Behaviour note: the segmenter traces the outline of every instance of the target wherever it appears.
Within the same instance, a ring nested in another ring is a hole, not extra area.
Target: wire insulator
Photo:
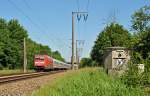
[[[84,20],[86,23],[88,16],[88,14],[83,14]]]

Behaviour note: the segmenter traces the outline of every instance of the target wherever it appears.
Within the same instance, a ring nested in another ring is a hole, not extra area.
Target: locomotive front
[[[44,69],[45,63],[45,56],[43,55],[35,55],[34,59],[34,63],[35,69],[39,70],[37,69],[41,70],[39,69]]]

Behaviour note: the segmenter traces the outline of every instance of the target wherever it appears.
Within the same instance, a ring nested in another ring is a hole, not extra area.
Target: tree
[[[46,54],[50,56],[51,56],[52,52],[50,47],[40,44],[37,43],[29,38],[28,39],[28,34],[24,27],[17,21],[19,20],[13,19],[7,22],[5,19],[0,18],[0,51],[0,69],[6,68],[13,69],[18,68],[22,68],[23,64],[23,46],[24,38],[26,38],[27,51],[28,67],[29,68],[33,68],[34,62],[34,55],[39,54]],[[64,60],[61,56],[61,54],[57,51],[53,53],[54,57],[57,59],[64,61]]]
[[[12,49],[12,53],[11,51],[10,54],[13,55],[13,57],[9,56],[12,61],[13,59],[13,62],[10,62],[13,64],[10,64],[10,67],[15,68],[11,66],[13,66],[20,68],[23,64],[23,42],[24,38],[27,38],[28,34],[27,36],[27,31],[23,28],[18,21],[19,20],[13,19],[9,21],[8,24],[8,29],[10,32],[10,36],[12,43],[11,41],[12,46],[10,46],[10,49]]]
[[[80,62],[79,68],[80,67],[91,67],[96,65],[96,63],[90,58],[82,58]]]
[[[102,57],[104,52],[103,51],[106,47],[110,47],[111,46],[111,42],[109,36],[105,33],[107,32],[102,31],[99,35],[96,41],[95,40],[95,45],[94,45],[92,50],[91,53],[91,58],[96,61],[98,62],[102,62],[103,57],[102,59]]]
[[[103,31],[99,33],[99,34],[91,52],[91,58],[101,65],[102,63],[104,51],[105,48],[115,46],[130,47],[129,44],[130,46],[130,41],[131,37],[130,33],[125,29],[124,30],[123,26],[116,23],[112,23],[109,25],[105,27]]]
[[[62,58],[61,54],[57,51],[54,51],[52,54],[52,57],[61,61],[66,61],[64,60],[66,59]]]
[[[141,32],[146,31],[150,26],[150,6],[145,6],[141,8],[132,15],[132,21],[131,19],[132,24],[132,28],[136,31]]]
[[[48,46],[36,43],[36,42],[28,38],[27,41],[27,55],[28,63],[27,61],[28,65],[28,69],[29,68],[31,69],[35,67],[33,66],[34,64],[34,55],[40,54],[41,55],[46,55],[44,54],[51,56],[56,59],[57,59],[61,61],[65,61],[64,58],[62,58],[61,54],[57,51],[52,52],[51,48],[48,47]]]
[[[1,18],[0,19],[0,35],[1,33],[0,38],[0,66],[2,67],[6,67],[7,66],[7,62],[6,57],[7,59],[7,54],[5,54],[5,50],[6,46],[10,39],[9,38],[9,34],[10,36],[9,31],[7,28],[7,24],[6,20],[5,20]]]
[[[135,12],[132,16],[132,29],[136,32],[134,36],[135,39],[136,37],[136,41],[135,41],[133,46],[135,53],[134,51],[135,56],[133,57],[138,58],[142,58],[139,60],[137,60],[137,63],[143,63],[143,59],[145,60],[149,57],[150,49],[149,50],[150,42],[150,6],[145,6],[141,8]],[[136,55],[137,54],[139,55]]]
[[[134,87],[142,85],[142,87],[149,84],[150,62],[150,30],[150,6],[144,6],[135,12],[132,16],[132,28],[135,32],[132,37],[131,41],[132,43],[132,47],[134,50],[132,56],[132,58],[129,65],[129,70],[122,76],[126,78],[123,78],[125,82],[124,83],[128,85],[126,86],[130,86]],[[136,64],[145,64],[144,71],[142,74],[139,74],[139,71]],[[134,77],[135,78],[130,78],[130,77]]]

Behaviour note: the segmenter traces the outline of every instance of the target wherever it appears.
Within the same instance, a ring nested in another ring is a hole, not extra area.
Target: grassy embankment
[[[49,85],[46,85],[44,86],[40,89],[34,92],[33,92],[32,96],[144,96],[144,92],[139,88],[128,88],[117,79],[115,79],[105,74],[101,69],[95,68],[86,68],[88,69],[83,69],[75,71],[69,72],[64,76],[61,78],[55,80],[57,81],[50,82]]]
[[[0,76],[10,75],[14,74],[18,74],[23,73],[23,70],[17,69],[13,70],[9,70],[7,69],[5,70],[0,70]],[[33,70],[28,70],[28,72],[33,72]]]

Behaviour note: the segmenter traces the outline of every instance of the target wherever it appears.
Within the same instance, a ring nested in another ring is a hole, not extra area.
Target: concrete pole
[[[78,40],[76,40],[76,64],[78,64],[78,48],[77,44]]]
[[[24,63],[23,70],[25,74],[27,71],[26,66],[27,68],[27,63],[26,50],[26,39],[24,37]]]
[[[72,71],[74,68],[74,12],[72,12]]]
[[[87,14],[87,12],[72,12],[72,57],[71,62],[72,60],[71,64],[72,62],[72,69],[74,69],[74,15],[77,14]]]

